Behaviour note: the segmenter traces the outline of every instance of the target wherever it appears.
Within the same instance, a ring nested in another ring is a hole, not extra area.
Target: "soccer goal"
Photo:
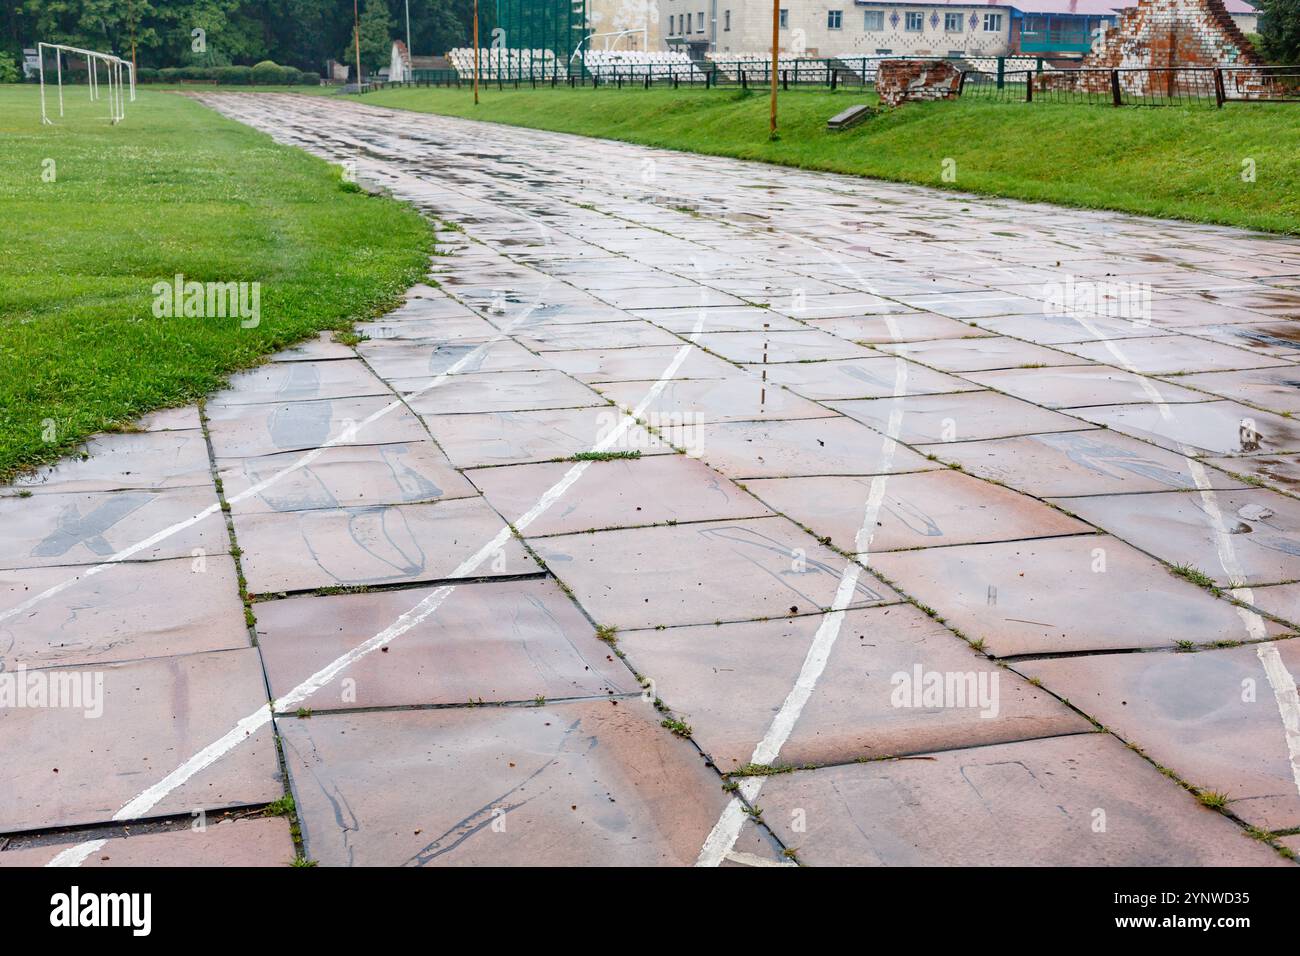
[[[46,49],[53,51],[58,91],[59,117],[64,116],[64,99],[62,66],[64,57],[70,55],[84,57],[87,65],[87,84],[92,102],[107,98],[111,123],[115,125],[125,118],[126,102],[136,100],[134,67],[131,63],[114,55],[65,45],[38,42],[38,65],[42,124],[53,125],[47,113],[45,82]],[[101,68],[107,83],[106,94],[101,92],[100,78]]]

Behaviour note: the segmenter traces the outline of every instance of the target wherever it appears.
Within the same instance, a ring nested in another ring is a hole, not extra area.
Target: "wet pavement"
[[[1300,407],[1300,242],[1221,228],[987,199],[308,98],[204,95],[207,105],[347,168],[419,208],[439,230],[429,279],[348,347],[322,335],[236,377],[203,407],[161,412],[1,491],[0,736],[13,797],[0,803],[0,865],[281,865],[300,855],[324,865],[514,865],[1285,864],[1300,826],[1300,643],[1300,430],[1290,416]],[[298,845],[285,818],[262,814],[289,792],[297,802]]]

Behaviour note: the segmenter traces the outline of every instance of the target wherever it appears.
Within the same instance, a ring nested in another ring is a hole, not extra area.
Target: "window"
[[[998,13],[985,13],[983,16],[983,30],[986,32],[1001,32],[1003,16]]]
[[[827,28],[830,30],[838,30],[842,28],[842,11],[838,10],[829,10],[827,14]]]
[[[788,28],[788,9],[779,9],[779,26],[782,30]]]
[[[704,12],[700,11],[697,15],[697,32],[702,33],[704,32]]]
[[[888,48],[877,48],[874,53],[877,55],[883,56],[892,54],[892,49]]]
[[[675,34],[675,17],[672,15],[670,15],[669,20],[669,29],[668,31],[670,35]]]
[[[724,31],[731,31],[731,11],[727,9],[724,13]]]
[[[954,32],[963,32],[963,14],[949,12],[944,14],[944,26],[945,32],[953,33]]]
[[[905,30],[908,32],[923,32],[923,13],[916,11],[908,11],[905,15]]]
[[[884,27],[884,15],[883,11],[875,10],[867,10],[864,16],[864,30],[869,31],[883,31]]]

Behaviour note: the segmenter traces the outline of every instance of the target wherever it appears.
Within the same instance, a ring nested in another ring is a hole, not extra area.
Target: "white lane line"
[[[848,559],[829,612],[823,616],[795,683],[751,756],[750,763],[772,765],[792,733],[826,666],[841,629],[846,610],[851,602],[863,570],[858,562],[867,563],[879,513],[883,504],[889,475],[901,431],[907,380],[907,361],[897,357],[891,411],[883,446],[882,473],[872,478],[863,520],[854,540],[858,560]],[[731,854],[746,819],[745,805],[734,794],[704,842],[695,866],[717,867]],[[739,786],[739,792],[752,806],[767,777],[748,777]],[[896,323],[887,315],[892,337],[898,338]]]
[[[1258,644],[1257,652],[1275,696],[1284,727],[1293,779],[1300,792],[1300,699],[1297,694],[1296,682],[1281,659],[1276,642]]]
[[[117,552],[108,558],[0,613],[0,623],[26,612],[41,602],[66,590],[78,582],[90,578],[126,561],[136,554],[189,528],[220,511],[220,504],[214,504],[187,518],[173,524]],[[232,505],[262,493],[288,476],[308,466],[332,447],[354,444],[360,431],[404,405],[403,400],[397,399],[358,422],[347,426],[320,446],[306,453],[291,464],[227,500]],[[420,389],[410,394],[406,400],[413,400],[441,385],[485,349],[507,338],[509,329],[522,320],[536,306],[531,306],[504,330],[466,354]]]
[[[431,616],[455,589],[456,585],[443,585],[435,590],[386,628],[322,668],[271,704],[262,706],[239,722],[233,729],[184,762],[164,778],[135,797],[112,816],[115,821],[138,819],[191,778],[233,749],[270,721],[274,712],[285,712],[329,684],[350,665],[392,642]],[[632,413],[622,415],[617,426],[592,446],[594,452],[606,451],[629,430],[644,411],[663,391],[682,366],[702,330],[703,318],[701,314],[694,330]],[[547,510],[586,470],[592,462],[583,461],[577,463],[514,524],[518,528],[524,528]],[[494,556],[513,536],[506,526],[473,555],[461,562],[449,576],[453,578],[466,577]],[[88,841],[63,851],[48,865],[77,866],[102,845],[102,841]]]

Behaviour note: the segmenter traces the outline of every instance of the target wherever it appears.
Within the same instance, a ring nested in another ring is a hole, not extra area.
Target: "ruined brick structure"
[[[947,61],[905,60],[885,60],[880,63],[876,80],[876,90],[882,104],[889,107],[895,107],[904,102],[955,98],[959,94],[961,75],[960,71]]]
[[[1140,0],[1137,6],[1124,10],[1117,25],[1101,34],[1081,64],[1082,69],[1153,70],[1192,67],[1238,67],[1259,65],[1260,61],[1220,0]],[[1178,92],[1177,87],[1206,82],[1204,78],[1183,73],[1120,73],[1120,84],[1125,92],[1141,94]],[[1110,83],[1106,75],[1095,74],[1085,82],[1101,88]]]

